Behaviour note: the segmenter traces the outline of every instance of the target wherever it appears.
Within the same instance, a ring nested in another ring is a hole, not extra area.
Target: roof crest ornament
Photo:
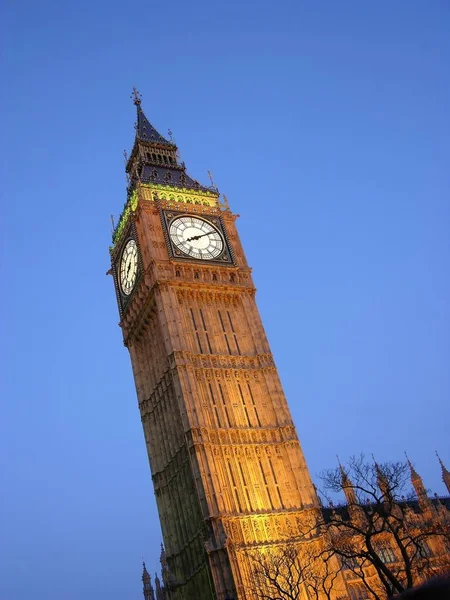
[[[407,460],[409,466],[411,470],[413,470],[413,466],[408,456],[406,451],[404,451],[405,456]]]
[[[132,95],[129,97],[133,99],[133,103],[137,106],[140,106],[141,102],[142,95],[140,93],[135,86],[134,88],[133,86]]]

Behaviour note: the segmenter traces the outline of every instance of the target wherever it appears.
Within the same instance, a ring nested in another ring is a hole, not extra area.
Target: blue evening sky
[[[208,184],[207,169],[240,217],[238,225],[258,289],[259,306],[312,475],[355,453],[374,453],[379,460],[401,460],[406,449],[430,489],[444,494],[435,448],[450,467],[449,429],[450,355],[450,160],[450,8],[447,0],[279,2],[187,2],[6,0],[3,7],[2,182],[2,379],[0,600],[128,600],[142,598],[140,577],[142,556],[152,573],[158,565],[160,533],[128,354],[122,344],[112,280],[104,274],[109,269],[110,214],[119,215],[126,197],[122,149],[132,149],[135,109],[129,97],[134,84],[142,92],[145,114],[164,135],[170,126],[191,175]]]

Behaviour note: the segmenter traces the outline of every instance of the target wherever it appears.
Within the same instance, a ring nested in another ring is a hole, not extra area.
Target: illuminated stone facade
[[[129,199],[114,235],[111,256],[124,341],[130,353],[169,569],[176,599],[203,598],[244,598],[248,567],[243,549],[255,543],[270,543],[296,535],[303,513],[318,509],[318,502],[256,305],[254,285],[236,227],[236,216],[220,198],[216,188],[206,188],[191,180],[177,160],[176,146],[158,134],[146,119],[136,95],[138,118],[136,140],[126,168],[130,178]],[[222,238],[226,255],[217,260],[194,259],[175,253],[166,222],[174,215],[196,215],[212,223]],[[120,270],[123,250],[128,240],[135,239],[139,250],[139,264],[131,295],[123,294]]]

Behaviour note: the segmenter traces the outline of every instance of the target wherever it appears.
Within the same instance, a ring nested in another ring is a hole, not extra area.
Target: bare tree
[[[304,583],[311,599],[321,600],[323,598],[330,600],[336,596],[334,592],[336,580],[339,578],[339,569],[336,563],[336,558],[333,554],[314,545],[305,551],[304,562]]]
[[[305,519],[301,536],[272,546],[249,551],[252,566],[251,579],[251,593],[259,600],[297,600],[306,595],[312,600],[332,600],[341,593],[347,597],[346,586],[351,597],[384,600],[418,584],[436,574],[448,572],[450,565],[450,510],[437,499],[431,500],[423,488],[418,498],[404,495],[410,478],[410,466],[406,463],[369,464],[361,457],[351,459],[347,469],[341,467],[322,473],[325,492],[345,492],[347,504],[334,507],[330,499],[330,506],[317,510],[316,517],[311,520]]]
[[[320,536],[294,542],[290,541],[282,545],[273,546],[269,549],[254,550],[249,553],[252,565],[251,587],[254,597],[260,600],[296,600],[301,597],[305,599],[305,591],[309,592],[306,597],[318,600],[325,598],[331,600],[335,597],[335,583],[339,576],[339,564],[333,554],[324,549],[323,540]]]
[[[448,555],[450,513],[443,507],[435,504],[424,495],[417,500],[405,498],[404,494],[410,474],[408,463],[399,462],[380,465],[367,463],[363,456],[351,459],[347,469],[342,467],[324,472],[322,478],[326,492],[345,492],[348,503],[345,507],[323,509],[322,532],[327,542],[324,553],[338,557],[344,569],[350,570],[360,582],[364,584],[374,598],[381,598],[399,593],[419,583],[425,574],[435,573],[438,569],[439,562]]]
[[[273,546],[268,548],[256,549],[248,552],[252,568],[250,581],[251,591],[255,598],[259,600],[299,600],[304,580],[304,575],[300,560],[298,544],[290,543],[281,545]]]

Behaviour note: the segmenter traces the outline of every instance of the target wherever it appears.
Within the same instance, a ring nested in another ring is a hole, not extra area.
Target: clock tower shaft
[[[255,301],[255,288],[235,224],[236,216],[219,199],[219,192],[190,179],[176,159],[176,147],[157,133],[145,117],[137,99],[138,119],[136,141],[127,166],[130,179],[129,198],[115,233],[111,256],[125,345],[129,349],[165,547],[167,564],[165,585],[176,600],[196,598],[248,599],[249,548],[282,544],[300,537],[305,516],[317,510],[318,502]],[[224,252],[212,260],[194,258],[182,252],[178,254],[170,236],[170,221],[184,214],[209,223],[222,236]],[[135,240],[139,251],[139,273],[130,295],[120,287],[120,259],[129,239]]]

